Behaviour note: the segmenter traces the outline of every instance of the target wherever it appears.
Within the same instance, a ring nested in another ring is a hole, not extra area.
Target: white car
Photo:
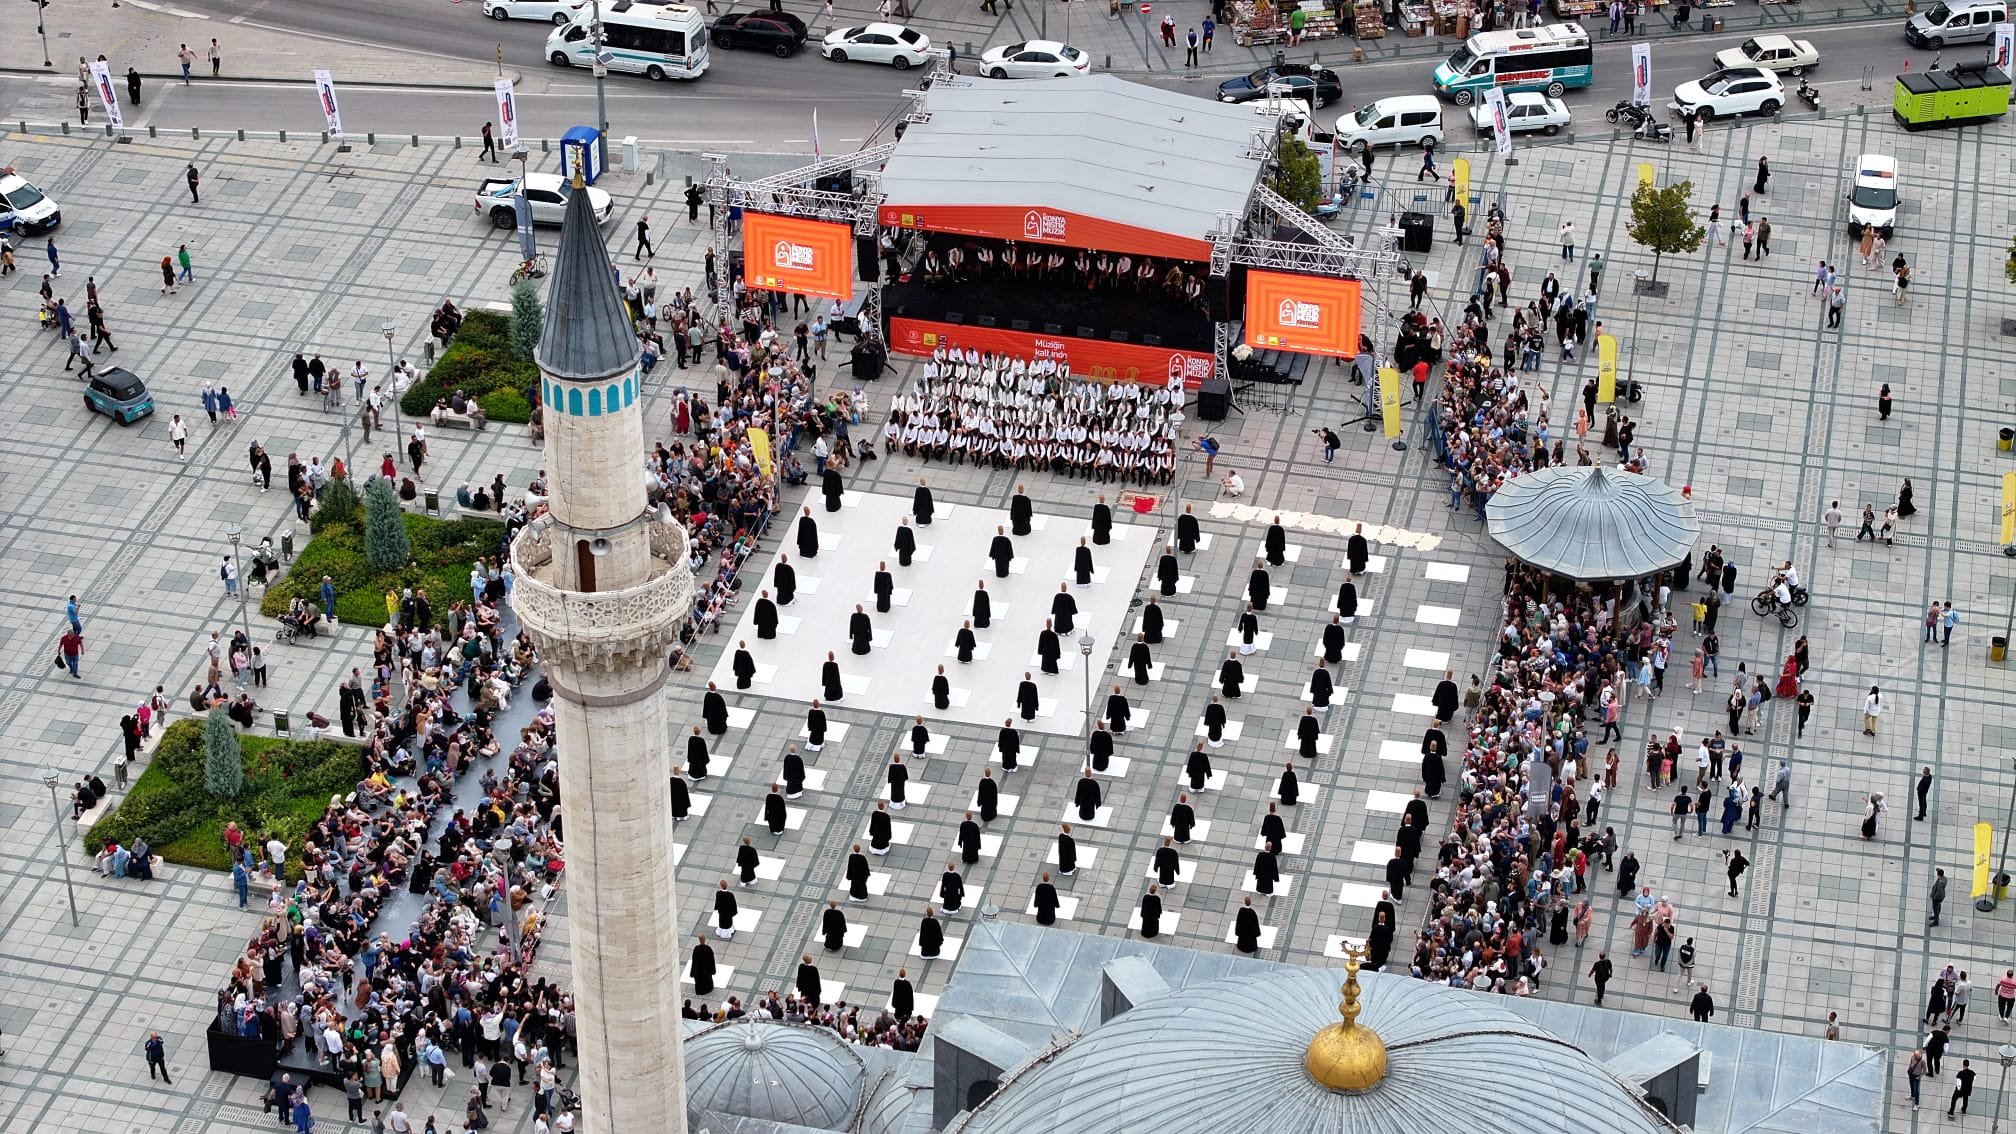
[[[1887,240],[1892,238],[1898,210],[1897,167],[1895,158],[1878,154],[1864,154],[1857,157],[1852,191],[1849,196],[1848,236],[1859,241],[1865,229],[1873,228]]]
[[[1538,92],[1508,92],[1505,96],[1507,120],[1511,133],[1538,131],[1550,137],[1573,124],[1571,113],[1561,101]],[[1490,135],[1494,129],[1491,109],[1487,102],[1481,101],[1469,110],[1475,129],[1481,135]]]
[[[821,45],[821,55],[836,61],[857,61],[890,65],[899,70],[926,64],[932,44],[927,36],[913,29],[892,23],[872,23],[864,25],[835,29],[826,36]]]
[[[1040,40],[1031,40],[991,48],[982,54],[980,61],[980,74],[996,79],[1074,77],[1089,74],[1091,58],[1081,50],[1061,42]]]
[[[561,225],[572,189],[571,183],[557,174],[533,173],[526,176],[525,193],[535,225]],[[518,180],[512,178],[486,179],[476,192],[474,199],[475,212],[487,216],[495,228],[507,229],[516,227],[515,197]],[[589,185],[586,190],[597,224],[605,224],[613,214],[613,202],[609,193]]]
[[[1754,67],[1723,68],[1698,80],[1685,83],[1676,88],[1670,107],[1678,117],[1695,111],[1706,117],[1726,117],[1754,114],[1772,115],[1784,104],[1783,85],[1775,73]]]
[[[524,19],[540,21],[563,27],[570,23],[575,14],[588,0],[483,0],[483,14],[497,20]]]
[[[1785,71],[1797,76],[1816,66],[1819,60],[1819,53],[1811,42],[1780,35],[1763,35],[1746,40],[1738,47],[1717,52],[1715,59],[1717,66],[1725,68],[1741,68],[1752,67],[1774,71]]]
[[[38,187],[17,174],[12,166],[0,167],[0,220],[6,221],[0,230],[29,235],[52,231],[61,224],[60,207]]]

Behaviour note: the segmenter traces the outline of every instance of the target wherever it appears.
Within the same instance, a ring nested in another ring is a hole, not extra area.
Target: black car
[[[741,48],[768,51],[780,58],[786,58],[798,51],[806,41],[808,33],[806,25],[800,17],[786,12],[764,11],[731,12],[719,18],[711,27],[711,37],[713,44],[724,49]]]
[[[1217,98],[1223,102],[1238,103],[1266,98],[1270,85],[1284,89],[1282,93],[1311,102],[1312,93],[1315,107],[1326,106],[1342,98],[1342,84],[1334,71],[1297,63],[1285,63],[1278,66],[1265,67],[1246,75],[1227,80],[1219,86]]]

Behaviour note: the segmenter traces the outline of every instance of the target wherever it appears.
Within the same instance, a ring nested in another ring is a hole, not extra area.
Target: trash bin
[[[1996,874],[1993,880],[1993,893],[1998,901],[2004,901],[2008,898],[2011,879],[2011,875],[2005,871]]]
[[[1989,657],[1992,662],[2001,663],[2006,661],[2008,641],[2005,636],[1993,636],[1991,640]]]
[[[1998,430],[1998,451],[2009,452],[2016,446],[2016,429],[2005,427]]]

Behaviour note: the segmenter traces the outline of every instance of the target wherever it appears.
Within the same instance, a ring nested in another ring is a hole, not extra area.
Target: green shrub
[[[332,477],[326,484],[313,521],[315,527],[327,523],[357,523],[361,513],[361,506],[357,495],[348,477]]]
[[[222,835],[227,822],[237,822],[249,841],[260,844],[269,833],[279,835],[295,853],[289,855],[288,878],[300,877],[299,850],[305,831],[323,812],[331,795],[347,794],[364,775],[365,764],[361,748],[331,741],[299,742],[247,735],[235,737],[241,753],[243,788],[235,798],[214,797],[206,788],[205,718],[187,718],[169,726],[152,761],[119,807],[97,822],[87,836],[87,846],[95,848],[109,840],[128,844],[141,835],[170,863],[227,871],[230,865]]]
[[[520,422],[529,421],[531,407],[526,397],[516,389],[495,390],[479,398],[478,403],[489,418],[501,421]]]
[[[455,339],[432,368],[400,397],[401,409],[410,416],[424,419],[437,400],[448,397],[458,389],[482,403],[485,396],[502,391],[518,392],[524,407],[521,411],[506,399],[497,410],[485,409],[493,420],[521,423],[529,419],[530,403],[538,381],[537,365],[516,355],[510,317],[498,313],[481,311],[468,314]]]
[[[403,512],[402,519],[410,547],[408,565],[396,572],[375,572],[364,555],[362,531],[355,525],[318,524],[311,540],[303,547],[285,576],[269,587],[261,603],[261,614],[274,618],[286,612],[291,598],[300,597],[319,604],[320,579],[328,574],[337,591],[337,616],[342,622],[360,626],[380,626],[389,621],[384,595],[410,587],[425,588],[436,612],[443,612],[454,602],[472,598],[468,583],[468,571],[475,560],[497,554],[505,529],[500,521],[476,518],[448,519]]]
[[[244,787],[244,760],[235,727],[222,709],[213,708],[206,715],[203,726],[202,741],[205,756],[204,769],[205,788],[213,797],[234,798],[241,794]]]
[[[373,479],[366,487],[365,500],[364,550],[367,561],[373,570],[381,574],[395,573],[407,566],[411,557],[411,544],[403,520],[405,513],[389,478]]]
[[[544,313],[537,289],[530,281],[522,281],[512,287],[511,300],[510,336],[514,357],[524,361],[532,361],[543,330]]]

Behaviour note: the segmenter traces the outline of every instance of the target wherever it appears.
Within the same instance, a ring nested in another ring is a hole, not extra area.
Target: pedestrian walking
[[[1955,1087],[1949,1103],[1948,1115],[1949,1119],[1954,1118],[1955,1106],[1963,1114],[1967,1113],[1968,1104],[1976,1074],[1971,1068],[1971,1061],[1963,1059],[1960,1070],[1956,1072]]]
[[[1725,853],[1727,861],[1727,875],[1729,882],[1728,896],[1739,896],[1738,881],[1749,866],[1749,862],[1738,848]]]
[[[1929,908],[1928,927],[1937,927],[1940,923],[1941,910],[1947,895],[1948,883],[1945,871],[1941,869],[1935,869],[1935,878],[1929,891]]]
[[[1835,548],[1838,531],[1844,519],[1838,500],[1830,502],[1827,509],[1823,514],[1823,521],[1827,530],[1828,545],[1830,549]]]
[[[1204,53],[1211,53],[1217,22],[1212,16],[1205,16],[1201,26],[1201,46]]]
[[[2008,1027],[2011,1022],[2012,1012],[2016,1012],[2016,968],[2005,969],[2005,975],[1995,985],[1994,992],[1997,1003],[1997,1012],[1999,1023]]]
[[[45,241],[45,254],[51,266],[51,270],[49,274],[53,277],[60,278],[61,269],[59,248],[56,241],[52,236]]]
[[[187,166],[185,178],[193,203],[200,204],[200,174],[195,164],[191,162]]]
[[[73,678],[81,678],[79,665],[83,647],[83,639],[75,630],[67,630],[59,639],[58,648],[58,660],[63,667],[67,668]]]
[[[193,282],[193,259],[186,243],[179,245],[176,258],[179,269],[177,276],[178,282]]]
[[[1742,227],[1743,259],[1747,261],[1751,259],[1755,246],[1757,229],[1754,222],[1745,222]]]
[[[1594,1003],[1599,1007],[1603,1003],[1606,987],[1614,972],[1614,966],[1604,951],[1599,951],[1596,961],[1592,965],[1587,974],[1591,979],[1596,991]]]
[[[103,308],[93,301],[87,308],[87,316],[92,333],[91,344],[94,348],[101,346],[109,351],[115,352],[119,349],[113,341],[105,320]]]
[[[656,254],[649,239],[650,226],[648,213],[641,216],[636,225],[636,247],[632,257],[640,262]]]
[[[1757,171],[1753,186],[1753,192],[1760,196],[1766,195],[1768,182],[1771,176],[1767,157],[1759,157]]]
[[[482,149],[478,160],[488,160],[494,164],[498,161],[492,123],[486,120],[481,129]]]
[[[221,49],[218,39],[213,37],[209,44],[208,55],[213,77],[218,77],[221,73]]]
[[[135,67],[129,67],[126,77],[129,99],[137,109],[141,104],[142,77]]]
[[[1921,1048],[1913,1051],[1907,1065],[1907,1075],[1913,1111],[1919,1110],[1921,1099],[1921,1080],[1928,1072],[1928,1059],[1925,1051]]]
[[[152,1031],[144,1043],[143,1048],[151,1082],[154,1078],[158,1069],[160,1079],[166,1085],[172,1085],[166,1059],[165,1044],[158,1031]]]
[[[1916,821],[1924,821],[1927,816],[1928,796],[1934,780],[1931,766],[1923,766],[1915,787],[1915,791],[1917,802]]]
[[[1557,231],[1558,242],[1561,246],[1561,256],[1564,261],[1572,261],[1575,257],[1575,235],[1572,220],[1564,219],[1559,224]]]
[[[1840,328],[1845,305],[1845,286],[1837,282],[1829,287],[1827,299],[1827,328]],[[1887,420],[1887,407],[1885,415]]]
[[[1908,304],[1908,288],[1910,284],[1911,268],[1900,252],[1893,263],[1893,271],[1895,278],[1893,293],[1897,305]]]
[[[1432,138],[1424,138],[1421,143],[1422,159],[1421,167],[1417,173],[1417,182],[1425,178],[1429,180],[1439,182],[1441,178],[1435,164],[1435,149]]]
[[[1761,217],[1757,229],[1758,257],[1760,261],[1770,255],[1771,226],[1768,217]]]
[[[180,45],[177,56],[185,86],[190,85],[192,67],[197,57],[185,42]]]
[[[1872,737],[1876,736],[1880,717],[1884,710],[1879,687],[1873,684],[1865,699],[1862,711],[1863,717],[1863,735]]]
[[[178,455],[178,459],[186,461],[186,449],[187,427],[179,415],[173,415],[168,433],[170,441]]]
[[[90,97],[88,86],[80,84],[76,96],[75,103],[79,117],[80,125],[89,125]]]
[[[82,332],[73,330],[69,339],[70,352],[63,370],[70,372],[73,362],[82,362],[82,377],[88,379],[94,376],[91,345],[85,340]]]
[[[1714,1014],[1716,1008],[1707,983],[1701,983],[1690,1002],[1690,1014],[1696,1022],[1706,1023]]]
[[[223,555],[220,562],[220,578],[223,582],[227,596],[236,596],[238,592],[238,571],[231,555]]]

